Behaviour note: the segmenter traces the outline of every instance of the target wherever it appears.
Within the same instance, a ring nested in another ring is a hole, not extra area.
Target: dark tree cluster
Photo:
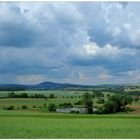
[[[57,107],[55,104],[49,104],[48,107],[48,111],[52,111],[52,112],[56,111]]]
[[[12,92],[8,94],[8,97],[11,98],[28,98],[29,97],[27,93],[16,94],[13,92]]]
[[[92,97],[90,93],[85,93],[83,96],[83,102],[85,106],[86,109],[87,107],[87,112],[88,114],[92,114],[93,112],[93,104]]]
[[[125,94],[118,94],[110,96],[108,100],[106,101],[102,107],[98,109],[97,113],[101,114],[112,113],[125,111],[127,105],[131,105],[132,101],[133,101],[131,97]]]
[[[8,97],[11,98],[45,98],[44,94],[35,94],[29,95],[26,93],[16,94],[13,92],[12,92],[8,94]]]

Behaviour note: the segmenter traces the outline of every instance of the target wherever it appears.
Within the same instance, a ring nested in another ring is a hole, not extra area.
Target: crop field
[[[116,116],[110,115],[77,115],[53,113],[30,112],[24,111],[0,111],[0,138],[140,138],[140,118],[139,116],[115,115]]]

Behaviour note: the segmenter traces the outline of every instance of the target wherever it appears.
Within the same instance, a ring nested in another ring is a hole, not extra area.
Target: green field
[[[8,107],[6,106],[12,105],[16,107],[17,108],[23,106],[21,105],[26,105],[30,108],[31,106],[31,108],[35,105],[37,107],[43,107],[45,103],[47,105],[48,105],[52,103],[58,105],[61,103],[68,103],[68,102],[73,104],[74,103],[78,101],[80,99],[78,98],[71,98],[73,99],[69,98],[67,99],[59,97],[59,98],[54,99],[50,99],[44,100],[46,99],[42,99],[38,98],[40,99],[25,98],[12,98],[0,99],[0,109],[4,108],[2,107]]]
[[[38,112],[16,111],[0,111],[0,138],[140,138],[140,116],[114,115],[81,115],[59,114],[55,113],[44,113]]]
[[[77,114],[63,113],[52,113],[42,109],[45,103],[47,106],[52,103],[58,105],[61,103],[71,103],[73,104],[83,98],[78,98],[86,91],[17,91],[16,94],[20,94],[21,93],[26,92],[30,94],[40,93],[48,96],[51,93],[58,97],[53,99],[48,98],[47,100],[43,98],[6,98],[0,99],[0,138],[140,138],[140,101],[131,105],[131,109],[132,107],[136,111],[124,113],[126,112],[119,113],[115,113],[110,115],[94,115],[96,114],[90,115]],[[7,107],[11,105],[15,106],[15,110],[3,110],[4,107]],[[21,105],[27,105],[29,109],[21,109]],[[95,102],[97,99],[93,99],[93,105],[96,106],[101,106]],[[2,92],[1,90],[0,94],[5,95],[10,92]],[[109,92],[104,92],[105,96]],[[34,105],[37,108],[33,108]],[[109,93],[112,94],[114,93]]]

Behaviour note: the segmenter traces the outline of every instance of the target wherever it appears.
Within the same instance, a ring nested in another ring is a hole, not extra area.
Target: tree
[[[15,97],[15,94],[13,90],[12,92],[8,94],[8,97],[13,98]]]
[[[95,98],[100,98],[104,97],[104,95],[101,91],[97,90],[94,90],[92,94],[92,97]]]
[[[27,105],[22,105],[21,109],[22,108],[23,109],[27,109],[28,108]]]
[[[93,112],[93,106],[92,108],[93,104],[92,98],[91,94],[87,93],[86,92],[83,96],[83,100],[85,107],[86,109],[87,107],[87,112],[88,114],[92,114]]]
[[[109,113],[120,112],[125,110],[126,106],[130,104],[130,106],[132,102],[132,98],[129,96],[125,94],[118,94],[110,96],[108,100],[104,103],[102,110],[103,110],[103,113]]]
[[[28,94],[26,93],[21,93],[19,97],[24,98],[28,98]]]
[[[8,108],[7,106],[7,110],[14,110],[16,108],[12,105],[11,104]]]
[[[57,108],[55,104],[49,104],[48,109],[50,111],[56,111],[56,107]]]
[[[55,98],[54,94],[50,94],[49,97],[50,98]]]

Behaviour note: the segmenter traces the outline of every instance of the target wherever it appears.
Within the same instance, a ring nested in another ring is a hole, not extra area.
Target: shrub
[[[57,108],[55,104],[49,104],[48,109],[50,111],[56,111],[56,107]]]
[[[22,105],[21,109],[27,109],[28,108],[27,105]]]
[[[44,106],[46,109],[47,106],[45,102]]]
[[[8,108],[7,106],[7,110],[14,110],[16,108],[12,105],[11,104]]]
[[[33,104],[33,108],[36,108],[35,104],[34,106]]]

